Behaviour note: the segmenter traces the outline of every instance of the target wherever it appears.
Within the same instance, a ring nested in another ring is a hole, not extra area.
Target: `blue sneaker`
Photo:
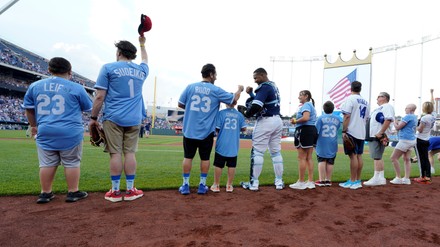
[[[350,179],[349,178],[346,182],[342,183],[339,184],[340,187],[346,188],[350,188],[352,186],[353,182],[352,183]]]
[[[200,194],[206,194],[208,190],[208,186],[207,186],[203,184],[199,184],[198,190],[197,193]]]
[[[357,189],[362,188],[362,185],[361,180],[356,180],[355,183],[354,181],[350,187],[350,189],[356,190]]]
[[[182,195],[186,195],[190,194],[190,192],[189,185],[187,184],[183,184],[179,189],[179,191]]]

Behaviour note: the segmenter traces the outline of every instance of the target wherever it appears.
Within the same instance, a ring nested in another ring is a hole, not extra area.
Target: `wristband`
[[[89,118],[96,121],[98,118],[99,117],[94,116],[96,117],[92,116]]]
[[[140,44],[140,47],[145,47],[145,45],[144,44]]]

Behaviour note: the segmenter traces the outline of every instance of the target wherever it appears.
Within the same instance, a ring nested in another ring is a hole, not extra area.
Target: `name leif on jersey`
[[[133,76],[138,78],[142,80],[144,80],[146,76],[146,75],[143,71],[132,68],[117,68],[119,69],[115,69],[113,72],[119,76],[117,77],[128,76]]]
[[[64,85],[56,83],[44,83],[44,91],[58,92],[60,89],[64,87]]]

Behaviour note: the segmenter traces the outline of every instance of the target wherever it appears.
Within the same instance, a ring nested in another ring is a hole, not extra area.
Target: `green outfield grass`
[[[182,174],[181,163],[183,158],[182,137],[168,136],[150,136],[150,138],[144,138],[140,140],[137,156],[138,165],[136,179],[136,187],[143,190],[176,189],[182,184]],[[25,131],[0,130],[0,151],[1,155],[0,166],[0,195],[15,195],[38,194],[40,191],[38,162],[35,143],[32,139],[26,138]],[[102,147],[92,147],[86,136],[83,148],[83,158],[81,166],[81,174],[80,189],[91,192],[96,191],[106,191],[110,188],[109,161],[109,156],[102,151]],[[298,164],[296,151],[288,150],[283,150],[284,166],[284,178],[286,185],[295,182],[298,178]],[[241,148],[238,157],[238,165],[234,182],[236,187],[242,181],[247,181],[249,176],[249,148]],[[349,161],[347,156],[339,152],[334,169],[333,181],[337,182],[346,180],[349,176]],[[274,175],[270,157],[266,152],[264,167],[260,180],[261,185],[273,185]],[[53,188],[54,192],[66,192],[66,186],[64,176],[63,167],[59,167]],[[369,179],[373,173],[373,163],[368,154],[368,146],[366,146],[362,179]],[[385,174],[387,178],[394,178],[394,170],[389,159],[393,149],[387,148],[384,155],[385,165]],[[191,186],[195,187],[199,181],[199,160],[196,156],[191,175]],[[208,178],[208,185],[212,184],[213,178],[213,170],[211,166]],[[412,165],[412,176],[418,176],[418,166]],[[315,179],[318,178],[317,164],[314,153],[315,169]],[[226,182],[226,175],[224,170],[221,182],[222,187]],[[125,187],[124,178],[121,187]],[[211,160],[214,158],[212,153]]]

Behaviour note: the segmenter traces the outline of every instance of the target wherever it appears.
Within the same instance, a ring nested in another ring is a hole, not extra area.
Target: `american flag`
[[[339,108],[344,101],[346,97],[348,97],[351,93],[351,83],[356,80],[356,77],[357,69],[355,69],[350,73],[344,77],[336,83],[334,87],[330,90],[327,93],[334,104],[336,109],[340,109]]]

